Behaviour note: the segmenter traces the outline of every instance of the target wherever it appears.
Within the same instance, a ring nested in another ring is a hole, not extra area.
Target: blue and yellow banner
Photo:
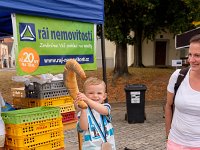
[[[16,67],[18,75],[26,75],[28,74],[33,75],[49,73],[62,73],[64,69],[64,66],[67,60],[71,58],[76,59],[82,66],[84,70],[94,70],[97,68],[96,61],[95,45],[96,43],[96,27],[94,24],[88,23],[47,18],[17,14],[12,16],[13,23],[14,37],[16,41]]]

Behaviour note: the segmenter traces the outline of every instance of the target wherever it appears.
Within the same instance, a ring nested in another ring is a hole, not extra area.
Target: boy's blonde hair
[[[89,77],[89,79],[88,77],[84,83],[83,88],[84,92],[86,88],[86,87],[90,85],[96,85],[103,84],[104,88],[104,91],[106,89],[106,85],[104,81],[95,77]]]

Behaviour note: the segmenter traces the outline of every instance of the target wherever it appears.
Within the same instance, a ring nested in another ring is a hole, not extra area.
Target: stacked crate
[[[65,88],[63,80],[59,80],[55,81],[52,81],[49,83],[40,84],[36,82],[34,82],[30,84],[27,86],[25,86],[25,89],[26,97],[31,98],[38,98],[42,99],[56,97],[62,96],[69,95],[67,89]]]
[[[62,118],[63,123],[73,122],[77,121],[75,110],[72,97],[70,96],[66,88],[65,88],[63,80],[59,80],[57,81],[53,81],[49,83],[41,84],[34,82],[27,86],[25,86],[24,90],[22,90],[23,88],[14,88],[10,91],[12,91],[13,99],[13,104],[15,108],[28,108],[44,106],[58,106],[61,108],[60,110],[62,117]]]
[[[5,123],[6,131],[6,139],[5,143],[6,147],[6,150],[54,150],[63,149],[64,145],[63,127],[62,122],[62,118],[60,113],[60,109],[59,107],[55,107],[41,106],[43,107],[39,107],[24,109],[17,110],[5,112],[2,113],[2,117]]]
[[[11,88],[11,93],[13,98],[16,97],[25,97],[25,88],[23,87],[19,87],[21,88]]]

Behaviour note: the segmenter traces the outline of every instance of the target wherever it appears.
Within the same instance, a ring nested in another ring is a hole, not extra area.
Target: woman
[[[167,100],[165,110],[165,115],[166,135],[168,140],[167,143],[167,150],[200,150],[200,34],[191,38],[190,42],[188,58],[188,61],[190,65],[190,69],[182,82],[177,92],[174,100],[173,100],[174,94],[174,85],[176,82],[180,69],[177,69],[170,77],[167,89]],[[175,105],[174,111],[172,114],[172,109],[173,101]]]
[[[5,107],[5,102],[1,94],[1,91],[0,93],[0,150],[4,150],[5,138],[5,125],[3,119],[2,121],[1,112],[1,108],[4,107]]]

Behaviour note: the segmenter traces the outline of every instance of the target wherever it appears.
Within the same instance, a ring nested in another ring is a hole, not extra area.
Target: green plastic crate
[[[20,124],[29,122],[33,122],[41,120],[45,120],[48,119],[61,117],[60,110],[60,108],[59,107],[55,107],[43,106],[41,107],[37,107],[25,109],[16,110],[12,111],[4,112],[1,114],[5,124]]]

